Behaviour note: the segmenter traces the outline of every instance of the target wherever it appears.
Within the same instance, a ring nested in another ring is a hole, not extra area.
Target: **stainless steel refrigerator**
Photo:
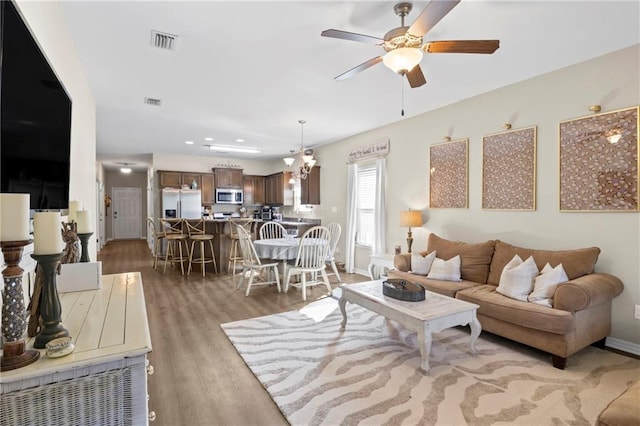
[[[162,190],[162,214],[163,218],[174,218],[197,219],[202,218],[202,199],[200,190],[184,189],[183,190],[166,188]]]

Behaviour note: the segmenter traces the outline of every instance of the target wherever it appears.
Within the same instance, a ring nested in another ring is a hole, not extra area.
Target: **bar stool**
[[[205,233],[205,222],[203,218],[195,221],[191,221],[185,220],[189,237],[191,241],[191,246],[189,254],[189,265],[187,275],[190,275],[193,263],[198,263],[201,265],[202,275],[204,278],[206,274],[206,269],[205,267],[207,263],[213,263],[215,272],[218,273],[213,244],[214,235]],[[199,257],[194,259],[194,249],[197,241],[199,244]],[[206,243],[208,241],[211,253],[211,257],[206,257]]]
[[[162,249],[162,245],[164,238],[164,233],[157,230],[155,223],[153,218],[149,217],[147,219],[147,223],[149,234],[153,239],[153,243],[152,254],[154,260],[153,265],[153,269],[156,270],[157,268],[158,256],[160,255],[162,260],[164,257],[161,253]]]
[[[164,237],[167,242],[167,247],[163,272],[165,274],[167,264],[170,260],[174,267],[176,262],[180,262],[181,272],[184,276],[184,262],[189,260],[188,256],[188,248],[187,241],[188,235],[183,232],[183,219],[159,219],[164,233]],[[183,244],[185,248],[185,253],[183,253]],[[178,256],[176,256],[176,252],[178,252]]]
[[[227,272],[235,276],[236,265],[237,263],[241,264],[243,260],[242,252],[238,249],[239,235],[236,226],[241,226],[248,232],[252,232],[251,228],[252,228],[253,219],[249,218],[236,218],[234,219],[229,219],[230,233],[229,238],[231,239],[231,243],[229,252],[227,268]]]

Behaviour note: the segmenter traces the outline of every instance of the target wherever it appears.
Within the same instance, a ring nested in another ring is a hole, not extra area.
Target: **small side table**
[[[369,275],[372,280],[376,280],[380,279],[380,268],[394,269],[393,261],[395,254],[388,254],[372,255],[370,257],[370,262],[368,266]]]

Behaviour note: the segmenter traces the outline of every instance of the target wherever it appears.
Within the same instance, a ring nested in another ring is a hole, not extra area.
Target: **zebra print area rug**
[[[470,355],[467,328],[454,328],[434,335],[430,359],[431,369],[428,375],[419,371],[420,355],[416,345],[416,335],[398,324],[355,305],[347,304],[348,322],[345,331],[340,330],[341,315],[335,300],[328,297],[301,310],[224,324],[222,328],[253,373],[263,385],[289,422],[294,425],[348,425],[359,424],[382,425],[482,425],[505,424],[538,425],[594,425],[599,413],[636,378],[640,377],[640,361],[590,346],[571,357],[566,370],[552,368],[550,356],[518,344],[483,333],[476,343],[477,355]]]

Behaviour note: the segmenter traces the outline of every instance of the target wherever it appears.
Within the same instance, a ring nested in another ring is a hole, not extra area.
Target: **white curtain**
[[[376,193],[374,219],[374,235],[373,254],[382,254],[386,253],[386,190],[386,157],[381,157],[376,160]]]
[[[347,273],[354,273],[355,269],[355,246],[356,224],[357,185],[357,164],[348,164],[347,207],[347,213],[346,234],[345,238],[346,244],[345,268]]]

